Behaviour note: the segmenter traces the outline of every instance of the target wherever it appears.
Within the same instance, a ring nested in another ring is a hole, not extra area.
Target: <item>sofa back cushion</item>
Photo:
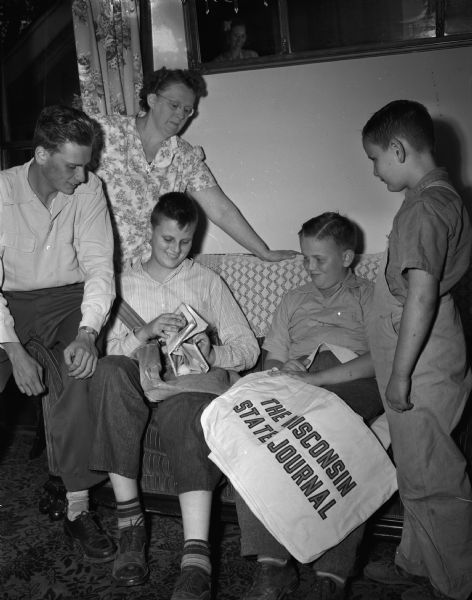
[[[259,338],[264,337],[270,326],[273,314],[284,294],[288,291],[309,281],[309,277],[304,268],[302,255],[298,255],[293,259],[276,262],[267,262],[247,254],[202,254],[194,257],[201,263],[207,266],[219,274],[229,287],[244,313],[255,335]],[[366,254],[358,256],[354,269],[357,275],[374,281],[382,254]]]

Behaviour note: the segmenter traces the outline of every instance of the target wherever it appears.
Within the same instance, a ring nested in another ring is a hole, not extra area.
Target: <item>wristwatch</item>
[[[95,340],[98,336],[98,332],[93,328],[88,326],[80,326],[79,329],[79,331],[83,331],[87,333],[88,334],[93,335]]]

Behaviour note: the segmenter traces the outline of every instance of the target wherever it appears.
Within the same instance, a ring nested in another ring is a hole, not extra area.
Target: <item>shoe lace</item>
[[[196,567],[191,568],[187,568],[183,570],[174,588],[174,592],[191,592],[195,593],[196,590],[200,590],[208,587],[208,576],[205,571]]]
[[[260,563],[259,570],[254,579],[249,592],[254,595],[266,593],[267,589],[284,589],[287,583],[286,574],[286,570],[282,567],[276,567],[264,563]]]
[[[96,514],[91,511],[86,513],[84,510],[78,518],[79,518],[87,536],[91,539],[98,539],[102,537],[102,532],[98,523],[96,520]]]
[[[317,577],[315,581],[314,586],[315,597],[319,600],[334,600],[338,598],[342,598],[343,590],[342,586],[338,586],[334,580],[328,577]]]

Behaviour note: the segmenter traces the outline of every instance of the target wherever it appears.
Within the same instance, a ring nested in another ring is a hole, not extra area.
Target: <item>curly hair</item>
[[[154,93],[155,94],[166,89],[173,84],[183,84],[193,91],[196,97],[196,101],[207,95],[207,88],[205,80],[197,71],[178,69],[169,69],[162,67],[145,78],[140,94],[140,105],[143,110],[147,112],[150,108],[147,99],[148,94]]]

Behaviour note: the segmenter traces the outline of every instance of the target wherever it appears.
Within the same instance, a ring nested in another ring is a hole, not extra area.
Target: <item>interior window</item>
[[[458,45],[472,44],[472,0],[184,0],[184,4],[190,67],[209,72],[263,67],[276,65],[389,53]]]

